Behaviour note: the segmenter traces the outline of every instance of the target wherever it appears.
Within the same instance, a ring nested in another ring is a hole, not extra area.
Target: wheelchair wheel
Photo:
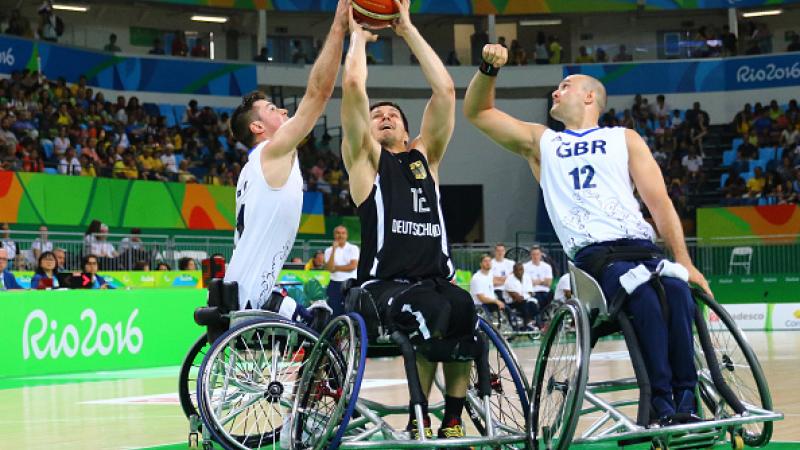
[[[181,407],[186,417],[198,416],[196,393],[197,378],[202,361],[210,347],[208,343],[206,334],[202,334],[193,345],[185,357],[179,373],[179,382],[178,391]]]
[[[534,449],[540,449],[540,443],[546,450],[561,450],[569,448],[576,427],[588,377],[588,367],[590,348],[588,323],[580,304],[571,298],[556,312],[548,330],[542,340],[532,384],[532,395],[526,429],[528,444]]]
[[[489,362],[492,392],[491,401],[492,415],[495,420],[495,430],[504,433],[524,433],[526,420],[529,409],[529,401],[528,397],[529,387],[514,353],[496,329],[484,320],[479,319],[479,330],[486,338],[489,345]],[[478,386],[477,370],[474,363],[470,375],[470,385],[467,397],[466,409],[475,427],[481,434],[485,434],[485,417],[480,412],[483,408],[483,403],[477,394]]]
[[[293,322],[276,319],[259,319],[242,323],[228,330],[215,341],[202,363],[197,382],[197,398],[201,419],[215,441],[227,449],[253,449],[278,442],[284,419],[289,417],[298,382],[307,364],[307,356],[317,339],[316,333],[302,325]]]
[[[336,317],[325,328],[311,351],[306,369],[301,378],[292,413],[293,418],[290,448],[299,449],[319,450],[325,448],[333,450],[338,448],[355,408],[362,380],[367,350],[367,338],[365,324],[359,315],[352,313]]]
[[[695,295],[699,306],[706,306],[712,314],[707,324],[716,359],[725,382],[744,406],[771,410],[773,405],[765,376],[756,356],[745,337],[729,314],[720,304],[704,295]],[[736,412],[716,389],[712,381],[707,361],[697,338],[695,344],[698,364],[700,397],[712,416],[717,418],[734,416]],[[746,424],[741,431],[744,442],[747,446],[758,447],[766,445],[771,437],[774,423],[768,422]]]

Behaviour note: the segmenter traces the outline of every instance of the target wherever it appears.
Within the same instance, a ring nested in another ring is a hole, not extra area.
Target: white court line
[[[627,350],[621,350],[623,351],[601,352],[595,352],[590,355],[590,360],[595,361],[623,361],[630,360],[629,354]],[[529,358],[528,361],[535,362],[539,359],[537,358]]]
[[[81,402],[81,404],[104,405],[176,405],[180,403],[178,393],[166,393],[164,394],[154,394],[142,396],[134,396],[95,400]],[[383,388],[408,384],[406,379],[363,379],[361,388],[362,390]]]

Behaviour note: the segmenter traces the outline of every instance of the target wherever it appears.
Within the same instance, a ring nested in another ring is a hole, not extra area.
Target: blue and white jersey
[[[232,257],[225,274],[225,281],[237,281],[239,286],[239,299],[240,309],[250,308],[257,309],[269,298],[283,266],[293,246],[301,218],[303,198],[303,183],[297,154],[295,154],[290,174],[286,183],[280,187],[269,187],[263,172],[261,162],[261,154],[268,141],[264,141],[256,146],[249,154],[248,161],[241,170],[236,190],[236,228],[234,238],[235,246]]]
[[[644,220],[638,202],[633,194],[634,185],[629,173],[625,127],[556,131],[548,129],[542,134],[540,142],[541,158],[541,168],[540,181],[548,214],[557,235],[566,253],[570,258],[587,245],[621,239],[641,239],[654,240],[655,233],[652,227]]]

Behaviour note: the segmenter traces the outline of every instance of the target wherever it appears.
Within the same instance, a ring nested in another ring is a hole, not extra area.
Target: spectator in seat
[[[9,257],[8,253],[6,249],[0,246],[0,290],[23,289],[17,282],[14,276],[8,269],[8,265]]]
[[[59,23],[60,19],[54,14],[51,1],[47,1],[38,9],[39,19],[39,25],[37,29],[39,38],[48,41],[57,42],[60,34],[59,31]]]
[[[149,262],[142,260],[141,261],[137,261],[134,265],[133,270],[136,271],[150,271],[150,266]]]
[[[92,289],[114,289],[114,287],[107,282],[103,277],[97,274],[99,268],[98,259],[98,255],[90,254],[83,257],[82,262],[83,274],[89,277],[88,282]]]
[[[696,192],[704,181],[704,175],[702,170],[703,160],[701,156],[697,154],[696,147],[693,145],[689,147],[688,154],[682,157],[681,165],[685,168],[689,185],[693,187]]]
[[[171,56],[187,56],[189,50],[185,40],[184,32],[180,31],[175,31],[171,51]]]
[[[119,248],[119,253],[123,254],[130,251],[142,251],[142,246],[143,246],[140,235],[141,235],[141,229],[137,227],[130,230],[130,235],[124,238],[120,241]]]
[[[117,45],[117,35],[113,33],[111,34],[110,34],[108,43],[105,45],[103,50],[107,52],[120,52],[121,48]]]
[[[549,63],[549,53],[545,35],[542,31],[538,31],[536,41],[534,49],[534,57],[536,65],[543,65]]]
[[[505,309],[505,303],[496,297],[491,272],[491,263],[492,257],[485,253],[481,258],[480,265],[480,269],[474,273],[470,281],[470,293],[476,306],[481,306],[490,312],[496,314]]]
[[[59,272],[63,271],[67,269],[66,260],[66,253],[64,249],[60,248],[54,248],[53,252],[56,258],[57,265],[56,266],[56,271]]]
[[[156,269],[158,271],[171,271],[171,269],[170,265],[165,262],[158,262]]]
[[[538,315],[539,310],[536,298],[532,292],[533,283],[526,274],[522,263],[516,263],[513,267],[512,272],[506,279],[503,286],[503,289],[507,306],[519,312],[523,317],[524,323],[527,330],[534,330],[534,320]]]
[[[161,39],[157,38],[156,37],[153,41],[153,47],[149,50],[148,54],[155,55],[164,55],[165,53]]]
[[[509,55],[510,60],[509,64],[514,66],[527,65],[527,56],[526,52],[522,46],[520,45],[518,40],[514,39],[511,44]]]
[[[181,257],[178,262],[178,269],[182,271],[193,271],[197,270],[197,266],[193,258],[187,257]]]
[[[101,223],[99,231],[95,236],[95,240],[90,247],[90,252],[100,258],[113,258],[119,255],[112,244],[108,240],[108,235],[109,229],[107,225]]]
[[[81,155],[80,160],[81,167],[80,174],[82,176],[93,177],[97,177],[97,172],[94,164],[89,157],[85,155]]]
[[[601,47],[596,48],[595,57],[595,61],[598,63],[604,63],[608,62],[608,59],[606,51]]]
[[[663,94],[659,94],[656,98],[656,102],[651,105],[651,109],[650,113],[655,119],[659,119],[663,118],[665,119],[669,118],[672,108],[665,100],[665,96]]]
[[[59,160],[58,167],[58,173],[64,175],[73,175],[77,176],[81,174],[81,165],[80,160],[76,157],[75,150],[71,147],[67,149],[67,150],[64,156]]]
[[[549,302],[550,296],[550,288],[553,278],[552,266],[543,260],[543,254],[540,246],[533,246],[530,250],[530,254],[531,260],[523,265],[525,274],[529,277],[533,294],[536,299],[539,311],[543,310]],[[541,328],[542,324],[541,319],[536,315],[537,326]]]
[[[503,298],[502,291],[507,277],[510,276],[513,271],[514,261],[505,258],[506,248],[503,243],[498,243],[495,245],[494,256],[491,261],[491,269],[493,280],[493,285],[498,298]]]
[[[584,46],[579,46],[579,54],[577,58],[576,56],[575,62],[579,64],[588,63],[594,63],[595,61],[594,57],[588,54],[588,49]]]
[[[563,49],[561,45],[557,36],[552,35],[548,38],[549,42],[549,52],[550,56],[549,63],[552,64],[561,64],[562,51]]]
[[[740,174],[749,170],[749,166],[748,159],[744,156],[744,152],[740,147],[737,151],[736,158],[731,165],[730,170],[733,173]]]
[[[304,270],[323,270],[326,268],[326,264],[323,250],[317,250],[314,255],[305,265]]]
[[[758,139],[754,130],[752,130],[742,136],[743,141],[738,150],[742,155],[743,159],[750,160],[755,159],[758,153],[758,146],[757,148]]]
[[[572,297],[571,282],[569,272],[560,277],[554,292],[554,301],[559,302],[564,302]]]
[[[56,268],[57,264],[56,258],[53,252],[49,251],[46,251],[40,254],[37,259],[38,263],[34,275],[31,280],[31,289],[39,289],[56,288],[60,287],[56,276],[57,272]]]
[[[8,223],[3,223],[0,227],[0,234],[2,235],[2,239],[0,239],[0,247],[6,250],[7,254],[7,258],[9,262],[9,265],[13,265],[13,260],[14,262],[17,255],[17,246],[14,240],[10,236],[10,228]]]
[[[613,58],[613,62],[623,62],[632,61],[633,59],[631,54],[627,53],[627,49],[624,44],[620,44],[617,54]]]
[[[177,177],[178,169],[177,161],[175,156],[173,152],[175,148],[172,143],[167,143],[164,148],[164,153],[161,157],[161,161],[164,167],[165,173],[173,179]]]
[[[778,177],[781,181],[791,181],[793,177],[794,169],[790,156],[788,154],[784,154],[784,155],[781,159],[781,165],[776,168],[776,172]]]
[[[195,44],[191,50],[191,56],[198,58],[209,58],[209,52],[208,47],[205,46],[203,39],[199,37],[195,39]]]
[[[741,199],[747,192],[747,187],[745,182],[738,172],[730,169],[728,178],[725,182],[722,192],[724,196],[723,204],[728,205],[738,205],[742,203]]]
[[[177,174],[177,178],[179,182],[184,183],[197,183],[197,179],[196,179],[195,175],[189,172],[189,160],[183,159],[179,165],[179,169]]]
[[[31,248],[34,258],[38,259],[40,255],[44,252],[52,252],[53,248],[53,244],[48,238],[48,229],[46,225],[41,225],[39,228],[40,235],[32,242]]]
[[[748,191],[747,195],[751,198],[757,198],[761,196],[764,190],[766,183],[766,179],[764,175],[762,167],[756,167],[754,170],[754,176],[748,180],[746,184]]]

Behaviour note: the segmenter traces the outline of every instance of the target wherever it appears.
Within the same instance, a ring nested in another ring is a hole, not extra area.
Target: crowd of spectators
[[[800,202],[800,110],[797,101],[793,99],[785,106],[780,105],[773,99],[768,106],[760,103],[744,105],[743,109],[737,113],[731,125],[732,129],[739,137],[733,141],[731,152],[735,155],[732,162],[728,164],[722,190],[724,196],[723,203],[731,205],[754,204],[791,204]]]
[[[699,102],[694,102],[691,109],[683,111],[673,108],[666,100],[665,95],[658,95],[653,103],[641,95],[636,95],[632,105],[619,113],[612,107],[600,117],[600,126],[620,126],[636,130],[647,143],[664,176],[668,193],[681,217],[687,217],[691,210],[688,200],[690,194],[699,193],[703,188],[706,178],[702,160],[706,157],[704,142],[708,132],[710,118],[707,112],[703,110]]]
[[[171,126],[155,104],[141,104],[137,97],[118,96],[115,101],[105,99],[104,94],[87,85],[87,77],[81,76],[77,83],[71,84],[62,79],[48,80],[31,71],[16,71],[9,78],[0,80],[0,170],[59,173],[63,175],[181,182],[234,186],[247,159],[248,148],[231,137],[229,113],[219,113],[209,106],[201,107],[194,99],[189,102],[182,117]],[[323,192],[328,214],[352,214],[347,185],[338,155],[331,151],[331,137],[325,132],[318,143],[312,134],[298,148],[308,191]]]

